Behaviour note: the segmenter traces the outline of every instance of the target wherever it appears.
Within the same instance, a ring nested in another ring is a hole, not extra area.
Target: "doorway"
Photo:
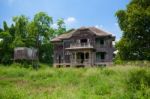
[[[84,57],[84,53],[83,52],[79,52],[78,54],[77,52],[77,59],[79,63],[84,63],[84,59],[85,59]]]

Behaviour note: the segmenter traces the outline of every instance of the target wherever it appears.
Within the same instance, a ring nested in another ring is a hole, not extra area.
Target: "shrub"
[[[137,98],[135,99],[141,98],[148,99],[146,98],[150,97],[150,92],[149,94],[150,90],[150,70],[142,69],[137,69],[139,70],[134,70],[130,72],[129,77],[127,81],[127,84],[129,91],[131,94],[130,94],[132,98]]]
[[[141,85],[144,84],[144,86],[150,87],[150,73],[148,71],[150,70],[141,69],[139,70],[135,70],[130,72],[130,75],[128,80],[128,84],[132,86],[133,88],[139,90],[137,89],[141,89]]]

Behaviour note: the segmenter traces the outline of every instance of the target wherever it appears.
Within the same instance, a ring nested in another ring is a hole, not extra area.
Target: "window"
[[[96,38],[96,44],[104,45],[104,39],[100,38]]]
[[[97,52],[96,55],[96,59],[99,60],[104,60],[105,58],[106,53],[104,52]]]
[[[89,59],[89,53],[86,53],[85,55],[85,59]]]
[[[101,58],[102,60],[105,59],[105,53],[103,52],[101,52]]]
[[[99,42],[99,39],[97,37],[96,39],[96,44],[100,43]]]
[[[100,42],[101,45],[104,45],[104,40],[101,39]]]
[[[96,55],[96,60],[99,60],[100,58],[100,52],[97,52]]]

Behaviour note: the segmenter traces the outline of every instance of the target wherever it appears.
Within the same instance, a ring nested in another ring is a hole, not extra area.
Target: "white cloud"
[[[64,20],[65,24],[72,24],[77,22],[76,18],[72,17],[68,17],[68,18]]]
[[[103,29],[103,25],[95,25],[96,28]]]
[[[73,24],[77,22],[76,18],[72,17],[67,17],[69,18],[64,19],[64,24],[65,22],[66,27],[73,28],[75,24]],[[53,29],[54,28],[57,29],[58,27],[57,23],[58,22],[52,24]]]

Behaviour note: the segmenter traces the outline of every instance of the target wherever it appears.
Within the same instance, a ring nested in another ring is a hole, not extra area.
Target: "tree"
[[[1,55],[0,60],[0,61],[5,64],[10,64],[11,62],[13,51],[12,53],[13,50],[11,46],[12,38],[9,32],[10,31],[4,31],[0,33],[0,37],[2,38],[2,41],[0,41],[0,51],[1,49],[0,57]]]
[[[52,17],[48,16],[45,12],[41,12],[37,13],[34,17],[33,22],[32,20],[28,26],[29,36],[30,39],[27,40],[33,41],[28,44],[38,49],[38,54],[40,61],[44,60],[45,55],[47,56],[49,55],[50,57],[50,54],[46,54],[45,50],[43,49],[47,47],[44,47],[44,45],[48,45],[50,43],[50,39],[52,32],[51,34],[52,27],[51,29],[51,25],[53,22]],[[46,51],[48,51],[47,49]],[[48,60],[47,58],[46,60]]]
[[[53,22],[52,17],[48,16],[47,14],[43,12],[41,12],[37,13],[34,17],[33,26],[34,24],[36,39],[36,44],[37,48],[39,48],[40,44],[44,42],[43,41],[49,40],[49,36],[50,32],[49,33],[50,27],[52,23]]]
[[[57,20],[57,24],[58,28],[56,31],[55,35],[59,35],[65,33],[66,31],[66,29],[64,21],[61,17],[60,19]]]
[[[53,20],[52,17],[48,16],[49,15],[43,12],[40,12],[36,14],[35,15],[33,19],[34,20],[29,21],[29,19],[25,16],[24,15],[18,16],[13,17],[13,24],[9,27],[5,21],[3,23],[3,29],[0,29],[0,62],[3,63],[7,64],[12,62],[13,56],[13,52],[15,47],[33,47],[38,49],[39,55],[39,61],[44,63],[48,63],[52,64],[53,58],[52,59],[53,51],[53,46],[50,41],[50,40],[56,36],[66,32],[66,28],[63,19],[58,19],[57,22],[58,27],[59,28],[55,29],[50,26],[53,24]]]
[[[15,37],[13,43],[14,47],[21,47],[26,46],[26,42],[28,42],[26,40],[28,37],[27,27],[28,23],[28,18],[26,16],[23,15],[19,16],[13,17],[13,20],[15,24],[15,28],[14,26],[15,30]],[[12,27],[13,29],[13,26]]]
[[[14,40],[15,37],[15,28],[14,24],[11,24],[11,25],[9,29],[10,34],[11,34]]]
[[[121,39],[116,45],[117,50],[119,51],[117,55],[117,59],[118,58],[122,60],[150,60],[150,4],[149,0],[131,0],[131,2],[127,5],[127,9],[123,10],[119,10],[116,14],[117,18],[118,18],[118,22],[120,27],[123,32],[123,35]]]
[[[32,21],[28,24],[27,28],[29,35],[28,33],[27,44],[26,43],[27,47],[36,47],[36,40],[37,30],[38,30],[36,26],[35,25],[34,21]]]
[[[14,24],[12,24],[9,28],[6,22],[4,20],[3,24],[3,28],[1,32],[0,33],[0,38],[2,39],[0,43],[0,51],[1,49],[0,57],[1,55],[0,59],[1,63],[8,64],[10,64],[12,62],[13,58],[13,52],[15,47],[25,46],[26,42],[26,39],[28,35],[26,27],[28,23],[28,18],[22,15],[21,16],[17,16],[13,18]]]
[[[8,25],[7,25],[6,21],[3,21],[3,27],[4,31],[8,31],[9,29]]]

